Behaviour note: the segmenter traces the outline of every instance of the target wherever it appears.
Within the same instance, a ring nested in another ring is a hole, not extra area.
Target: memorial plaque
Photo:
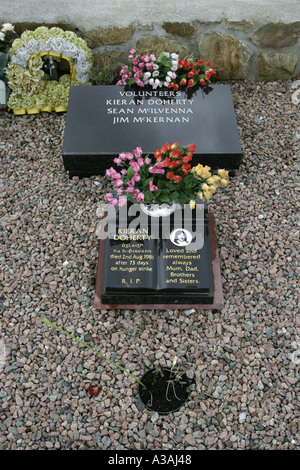
[[[182,145],[195,144],[196,148],[193,158],[193,164],[201,163],[209,165],[212,169],[223,168],[230,170],[238,169],[241,161],[242,154],[230,87],[229,85],[212,85],[204,89],[200,88],[188,96],[185,91],[174,91],[167,89],[147,90],[142,88],[132,90],[120,86],[109,85],[105,86],[71,86],[62,153],[65,170],[69,172],[70,177],[74,176],[85,177],[103,174],[113,163],[113,158],[123,152],[132,152],[134,148],[141,147],[144,154],[151,154],[167,142],[178,142]]]
[[[96,290],[102,304],[113,305],[184,305],[199,304],[212,305],[214,301],[214,284],[210,242],[209,237],[209,225],[207,221],[207,205],[203,204],[201,219],[190,219],[185,215],[178,219],[176,213],[169,218],[168,223],[164,223],[163,218],[151,219],[148,224],[131,228],[132,223],[122,228],[117,221],[114,234],[102,241],[104,248],[102,255],[101,263],[98,267],[101,271],[101,281]],[[169,230],[163,234],[164,226]]]

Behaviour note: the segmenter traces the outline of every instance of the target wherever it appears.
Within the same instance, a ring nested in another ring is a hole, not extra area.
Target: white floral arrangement
[[[83,39],[77,37],[75,33],[70,31],[64,31],[57,27],[49,28],[42,26],[33,31],[24,31],[20,38],[14,40],[10,52],[10,61],[6,69],[6,74],[11,91],[7,105],[16,113],[33,112],[48,111],[52,110],[59,111],[66,111],[68,103],[69,90],[71,85],[89,85],[89,75],[92,65],[92,52]],[[48,75],[42,70],[43,64],[42,55],[53,55],[56,60],[67,59],[70,64],[70,75],[63,75],[58,82],[50,80]]]

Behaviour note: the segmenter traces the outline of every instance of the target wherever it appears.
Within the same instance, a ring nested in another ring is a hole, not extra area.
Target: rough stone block
[[[151,35],[149,36],[145,36],[138,40],[136,44],[136,49],[140,52],[150,52],[154,54],[158,57],[162,51],[178,53],[181,58],[186,57],[189,53],[188,49],[181,45],[177,40],[165,37],[155,36]]]
[[[242,31],[247,32],[254,28],[254,23],[250,21],[246,20],[234,21],[236,20],[226,20],[226,28],[229,29],[238,31]]]
[[[132,27],[127,27],[121,28],[116,27],[112,28],[96,30],[93,30],[82,33],[82,36],[85,40],[90,48],[92,49],[96,47],[101,46],[121,44],[127,42],[132,36],[134,31]]]
[[[193,37],[196,35],[196,31],[195,27],[188,23],[182,22],[183,23],[175,22],[163,22],[163,27],[166,31],[166,32],[175,36],[189,37]]]
[[[257,70],[256,79],[258,81],[267,81],[282,80],[286,80],[292,77],[294,71],[297,63],[297,58],[295,55],[275,54],[259,54],[257,61],[258,66]]]
[[[298,40],[300,36],[300,21],[288,24],[278,23],[272,23],[263,25],[255,32],[251,38],[251,41],[255,44],[261,47],[270,47],[275,48],[286,47],[296,45]]]
[[[198,45],[199,56],[203,58],[207,58],[210,62],[213,68],[217,69],[216,78],[220,80],[242,79],[246,78],[246,67],[252,54],[250,50],[240,41],[229,35],[224,35],[217,33],[210,33],[201,35]]]

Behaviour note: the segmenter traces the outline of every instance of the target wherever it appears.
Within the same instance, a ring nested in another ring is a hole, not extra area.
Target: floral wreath
[[[11,92],[7,105],[17,114],[34,113],[42,111],[67,111],[70,85],[89,85],[89,75],[92,65],[92,52],[83,39],[77,37],[74,32],[66,31],[56,27],[49,28],[42,26],[33,31],[25,31],[19,38],[14,41],[10,50],[10,62],[6,68],[6,74]],[[59,81],[49,80],[49,76],[42,70],[43,64],[42,57],[52,56],[58,62],[64,59],[68,61],[70,69],[70,74],[66,74],[60,77]]]

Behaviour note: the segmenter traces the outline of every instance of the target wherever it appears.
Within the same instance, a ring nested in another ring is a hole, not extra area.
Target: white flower
[[[34,39],[30,39],[26,44],[24,47],[28,54],[28,59],[29,59],[32,53],[38,54],[44,50],[43,48],[43,44],[38,40]]]
[[[2,31],[14,31],[14,26],[10,23],[4,23],[2,26]]]
[[[179,56],[178,54],[174,53],[172,53],[171,56],[171,58],[177,61]]]
[[[144,80],[146,80],[151,77],[151,72],[145,72],[143,76]]]
[[[170,72],[167,72],[167,75],[172,79],[176,78],[176,74],[172,71],[168,71]]]
[[[153,72],[152,75],[154,77],[155,77],[159,75],[159,71],[157,70]]]
[[[171,81],[171,77],[169,76],[168,75],[165,79],[167,83],[170,83]]]
[[[155,78],[155,83],[156,87],[161,87],[162,86],[162,82],[160,80],[156,79]]]
[[[2,40],[2,42],[5,38],[5,34],[2,32],[0,32],[0,40]]]

